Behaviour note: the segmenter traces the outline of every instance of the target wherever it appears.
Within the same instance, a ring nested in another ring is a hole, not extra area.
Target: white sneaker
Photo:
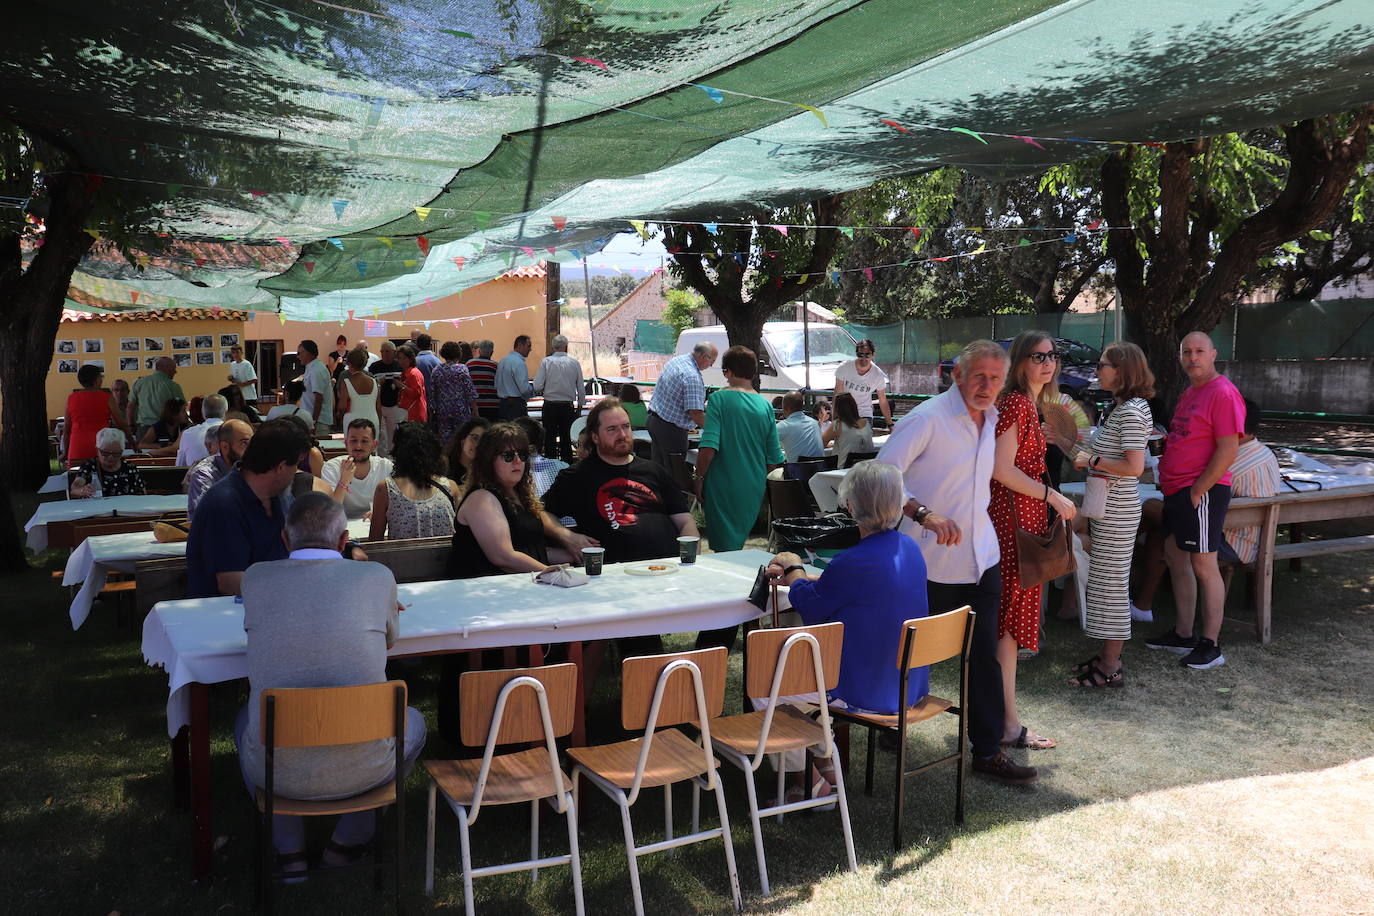
[[[1130,614],[1132,621],[1137,622],[1150,623],[1154,621],[1152,610],[1143,610],[1130,603]]]

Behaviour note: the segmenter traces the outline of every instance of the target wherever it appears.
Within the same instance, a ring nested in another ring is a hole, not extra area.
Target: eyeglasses
[[[107,450],[98,450],[98,455],[108,458],[117,458],[122,456],[122,450],[115,450],[111,451]]]
[[[1110,368],[1113,369],[1117,368],[1116,364],[1109,362],[1103,361],[1099,361],[1097,365],[1099,370],[1106,368]]]
[[[498,454],[498,457],[507,464],[512,463],[518,458],[522,462],[528,463],[530,454],[529,450],[525,449],[517,450],[513,449],[509,449]]]
[[[1047,352],[1033,352],[1028,355],[1028,359],[1036,364],[1042,364],[1052,361],[1057,361],[1059,358],[1059,354],[1053,351]]]
[[[873,355],[873,351],[855,350],[856,357],[861,358],[871,358]]]

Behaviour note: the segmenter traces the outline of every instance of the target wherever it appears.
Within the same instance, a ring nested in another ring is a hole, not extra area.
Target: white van
[[[831,392],[835,385],[834,373],[841,364],[854,359],[855,340],[845,329],[833,324],[814,322],[805,325],[801,322],[765,322],[762,335],[763,353],[759,353],[761,375],[759,381],[761,389],[782,391],[806,388],[808,380],[806,350],[804,346],[804,332],[809,343],[809,388]],[[726,329],[723,325],[685,329],[679,336],[674,356],[688,353],[699,343],[706,342],[715,346],[722,355],[729,347]],[[718,359],[716,364],[702,372],[707,387],[723,387],[725,382]]]

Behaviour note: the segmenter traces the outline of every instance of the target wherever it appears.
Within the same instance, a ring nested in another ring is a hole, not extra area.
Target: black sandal
[[[331,839],[326,846],[324,852],[338,857],[339,861],[329,862],[322,857],[321,864],[323,868],[332,868],[347,867],[356,864],[372,852],[372,843],[367,843],[351,846],[340,844]]]
[[[1087,670],[1074,676],[1069,682],[1071,686],[1094,688],[1119,688],[1124,687],[1123,669],[1119,669],[1115,672],[1109,675],[1105,673],[1090,660]]]

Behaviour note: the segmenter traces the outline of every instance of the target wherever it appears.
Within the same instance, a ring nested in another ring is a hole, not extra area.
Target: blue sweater
[[[845,626],[839,681],[831,696],[853,706],[880,713],[896,713],[899,682],[900,626],[905,620],[927,616],[926,571],[923,557],[914,540],[892,529],[865,537],[854,547],[837,554],[818,580],[798,579],[790,588],[790,603],[808,625],[839,621]],[[917,702],[929,692],[928,669],[923,667],[911,670],[908,685],[908,705]]]

